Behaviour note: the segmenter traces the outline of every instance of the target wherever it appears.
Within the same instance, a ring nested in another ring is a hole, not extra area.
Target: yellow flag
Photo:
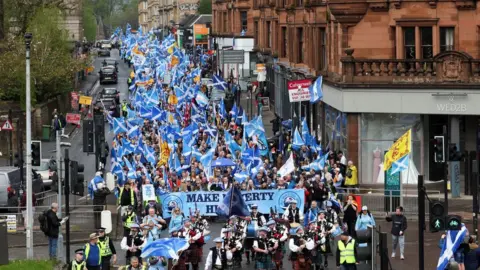
[[[179,60],[176,56],[172,56],[171,62],[171,66],[173,67],[179,64]]]
[[[168,98],[168,103],[172,105],[176,105],[178,102],[178,98],[174,95],[170,95]]]
[[[392,165],[392,164],[411,152],[411,129],[404,134],[393,144],[385,155],[384,158],[384,169],[385,171],[389,169]]]

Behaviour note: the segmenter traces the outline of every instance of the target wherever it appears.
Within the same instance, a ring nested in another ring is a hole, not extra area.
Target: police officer
[[[102,266],[101,258],[100,249],[98,245],[97,246],[98,238],[98,234],[94,233],[91,233],[89,239],[90,239],[89,243],[86,244],[84,248],[86,267],[89,270],[101,270],[101,264]]]
[[[78,249],[76,250],[75,251],[75,259],[70,262],[68,268],[68,270],[86,270],[86,263],[83,258],[84,253],[83,249]]]
[[[210,248],[210,250],[207,256],[206,262],[205,265],[205,270],[217,269],[221,269],[223,270],[227,269],[227,260],[232,260],[233,256],[232,252],[224,248],[223,245],[224,240],[220,237],[218,237],[214,239],[215,245],[215,247]]]
[[[110,264],[111,264],[110,260],[111,260],[113,256],[113,264],[115,264],[117,260],[116,251],[112,239],[107,236],[105,232],[105,228],[101,227],[98,231],[99,236],[98,245],[100,247],[100,251],[102,262],[102,269],[110,269]]]
[[[349,270],[355,270],[357,262],[357,243],[353,238],[349,236],[348,231],[341,234],[341,238],[338,242],[336,257],[337,267],[343,267],[340,269]]]
[[[124,99],[122,103],[122,111],[123,117],[127,117],[127,116],[128,110],[127,112],[128,107],[126,99]]]
[[[137,223],[137,218],[136,214],[133,210],[133,206],[129,205],[127,208],[126,212],[123,214],[122,218],[124,230],[124,237],[128,236],[130,233],[130,231],[131,225]]]

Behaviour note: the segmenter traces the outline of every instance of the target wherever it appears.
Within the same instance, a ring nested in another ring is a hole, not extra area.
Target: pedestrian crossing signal
[[[461,230],[462,219],[461,216],[455,215],[448,215],[446,218],[446,230]]]
[[[445,218],[447,213],[444,204],[444,202],[436,200],[434,200],[430,202],[429,209],[429,224],[430,232],[436,232],[445,230]]]

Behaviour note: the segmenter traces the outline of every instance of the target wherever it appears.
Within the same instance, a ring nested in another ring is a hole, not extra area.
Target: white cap
[[[104,188],[104,184],[105,183],[101,182],[97,184],[97,188],[99,189],[103,189]]]
[[[369,208],[365,205],[363,206],[362,207],[362,211],[367,211],[368,209]]]

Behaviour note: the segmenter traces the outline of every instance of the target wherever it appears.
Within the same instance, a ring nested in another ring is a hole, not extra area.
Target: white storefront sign
[[[294,102],[309,101],[310,99],[310,95],[309,88],[312,83],[310,79],[306,79],[302,80],[288,81],[288,88],[289,98],[290,102]]]

